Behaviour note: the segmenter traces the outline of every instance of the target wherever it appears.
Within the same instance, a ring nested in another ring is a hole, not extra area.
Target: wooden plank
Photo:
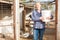
[[[14,40],[16,40],[16,35],[15,26],[16,28],[15,23],[15,11],[16,11],[15,7],[16,9],[15,4],[15,0],[12,1],[14,1],[13,4],[13,10],[12,8],[13,12],[13,15],[12,13],[13,17],[13,23],[14,35]]]
[[[0,0],[0,4],[1,3],[13,4],[13,2],[4,1]]]
[[[55,17],[56,21],[55,19],[55,26],[56,31],[55,35],[56,33],[55,40],[57,40],[57,30],[58,18],[58,0],[55,0],[56,4],[56,11],[55,9],[56,15],[55,13],[56,19]]]
[[[13,8],[14,6],[13,12],[14,10],[13,15],[14,20],[13,18],[14,24],[13,22],[14,26],[13,24],[14,28],[14,40],[19,40],[20,38],[20,18],[19,7],[19,0],[14,0],[14,4]]]

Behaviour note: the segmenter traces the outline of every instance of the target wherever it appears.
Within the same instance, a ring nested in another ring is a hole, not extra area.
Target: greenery
[[[27,1],[25,0],[20,0],[23,1]]]

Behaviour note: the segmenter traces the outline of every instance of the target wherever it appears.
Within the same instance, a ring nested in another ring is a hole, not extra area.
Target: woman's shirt
[[[34,21],[34,28],[37,29],[41,29],[45,28],[45,22],[42,22],[40,19],[40,18],[42,15],[41,11],[40,13],[38,12],[36,11],[38,10],[34,10],[31,16],[33,21]]]

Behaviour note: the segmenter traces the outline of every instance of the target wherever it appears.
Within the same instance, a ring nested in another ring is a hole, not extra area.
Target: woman
[[[33,12],[31,16],[33,21],[34,21],[34,32],[33,30],[34,34],[34,40],[39,40],[37,39],[43,40],[43,36],[45,29],[45,22],[43,22],[44,18],[42,17],[41,8],[41,4],[39,2],[35,4],[35,10],[33,10]],[[47,17],[47,19],[51,19],[51,17]]]

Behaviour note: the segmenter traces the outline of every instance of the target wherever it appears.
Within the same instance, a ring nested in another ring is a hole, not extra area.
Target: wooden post
[[[14,0],[13,5],[13,20],[14,32],[14,40],[20,40],[20,18],[19,7],[19,0]]]
[[[58,18],[58,0],[55,0],[56,4],[56,8],[55,13],[56,11],[55,17],[56,15],[55,22],[55,26],[56,34],[55,32],[56,35],[55,40],[57,40],[57,30]]]

